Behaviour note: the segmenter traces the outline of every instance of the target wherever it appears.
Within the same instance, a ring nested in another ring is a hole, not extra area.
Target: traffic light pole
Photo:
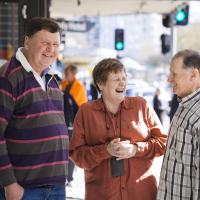
[[[176,27],[174,27],[173,23],[170,29],[171,33],[171,49],[170,54],[171,52],[171,57],[173,57],[177,51],[177,31]]]

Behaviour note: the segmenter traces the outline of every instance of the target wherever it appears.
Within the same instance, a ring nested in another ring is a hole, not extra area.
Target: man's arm
[[[11,184],[16,182],[16,179],[13,170],[12,165],[9,158],[7,150],[7,145],[5,136],[5,132],[8,125],[14,109],[15,102],[15,98],[13,94],[13,89],[10,83],[7,79],[7,78],[0,76],[0,184],[4,187]]]
[[[191,187],[193,194],[193,200],[199,200],[200,198],[200,127],[197,127],[195,131],[195,132],[194,136],[195,135],[193,139],[194,143],[191,145],[194,145],[194,150],[196,150],[192,152],[193,154],[191,155],[192,159],[190,160],[193,160],[195,164],[194,167],[192,166],[189,167],[192,168],[192,173],[195,174],[194,178],[194,182],[193,187]],[[195,155],[194,153],[195,151]]]

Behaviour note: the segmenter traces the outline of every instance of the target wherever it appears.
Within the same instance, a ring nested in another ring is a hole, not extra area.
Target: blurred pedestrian
[[[127,199],[146,200],[155,200],[157,189],[156,179],[151,172],[150,168],[155,157],[163,154],[165,150],[166,135],[153,109],[149,107],[145,99],[141,97],[125,97],[126,85],[126,74],[125,69],[122,63],[116,59],[109,58],[101,61],[96,65],[93,71],[93,79],[96,86],[101,94],[101,98],[87,103],[80,107],[74,122],[74,133],[70,143],[70,156],[78,166],[84,169],[85,177],[85,200],[123,200]]]
[[[0,200],[25,200],[34,199],[65,200],[65,185],[67,173],[68,153],[68,140],[67,129],[64,118],[63,105],[63,97],[53,73],[51,66],[56,59],[58,54],[60,41],[60,27],[56,22],[50,19],[37,17],[30,20],[27,26],[24,41],[24,46],[18,49],[16,53],[7,64],[1,67],[0,72],[0,183],[1,187],[0,192]]]
[[[98,91],[95,86],[93,82],[90,84],[90,91],[92,99],[93,100],[99,99],[98,98]]]
[[[159,188],[157,198],[157,200],[181,200],[185,199],[196,200],[200,200],[200,136],[199,132],[200,128],[200,55],[198,52],[191,50],[184,50],[179,52],[172,58],[170,66],[170,72],[168,80],[172,85],[174,95],[175,94],[181,99],[177,110],[174,116],[169,130],[169,134],[166,151],[163,162],[160,178]]]
[[[63,91],[64,95],[64,108],[65,120],[68,127],[69,140],[70,139],[71,139],[73,132],[73,124],[75,116],[79,108],[83,103],[87,102],[87,94],[86,90],[84,86],[76,77],[78,70],[77,66],[70,64],[64,70],[65,79],[61,84],[61,90]],[[68,182],[68,186],[71,186],[71,182],[73,181],[73,173],[75,165],[74,164],[71,160],[69,160],[68,169],[68,174],[67,178]]]
[[[161,92],[159,88],[157,88],[155,94],[153,98],[153,107],[157,115],[161,122],[161,123],[163,122],[162,118],[162,114],[164,110],[163,111],[162,105],[162,101],[161,103],[160,96]]]
[[[178,98],[176,94],[174,94],[171,101],[170,102],[169,107],[170,105],[170,113],[169,111],[170,122],[171,122],[174,115],[178,107],[179,103],[177,98]]]

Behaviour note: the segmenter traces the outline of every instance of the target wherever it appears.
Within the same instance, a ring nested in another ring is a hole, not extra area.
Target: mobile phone
[[[116,160],[116,157],[111,157],[111,161],[110,159],[111,165],[111,176],[116,177],[125,175],[124,174],[124,160]]]

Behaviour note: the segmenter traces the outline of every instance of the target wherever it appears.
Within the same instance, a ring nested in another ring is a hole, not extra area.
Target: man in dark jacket
[[[69,140],[70,139],[71,139],[73,131],[73,122],[76,114],[79,108],[83,103],[87,102],[87,95],[86,90],[84,86],[81,82],[77,80],[76,75],[78,70],[76,66],[74,65],[69,65],[65,68],[64,72],[65,76],[65,80],[61,83],[61,88],[64,94],[64,108],[65,120],[68,127]],[[73,179],[73,173],[75,165],[74,164],[71,160],[69,160],[68,169],[68,176],[67,178],[69,187],[72,184],[70,183]]]

